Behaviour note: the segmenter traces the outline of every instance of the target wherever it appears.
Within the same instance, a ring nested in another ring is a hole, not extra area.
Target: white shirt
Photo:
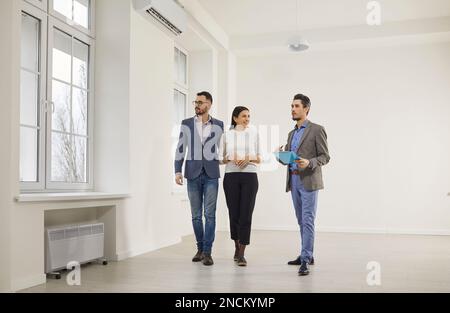
[[[241,132],[234,129],[225,132],[222,140],[221,149],[219,156],[222,159],[229,159],[233,160],[235,155],[236,155],[238,159],[244,159],[248,155],[254,158],[260,155],[260,149],[259,136],[256,127],[250,126]],[[249,163],[246,168],[242,169],[237,166],[232,160],[231,162],[227,163],[225,172],[228,173],[240,172],[247,173],[257,173],[257,164],[253,163]]]
[[[195,123],[197,131],[202,141],[202,144],[204,144],[207,138],[210,136],[211,132],[212,125],[211,120],[211,116],[209,116],[208,121],[205,123],[203,123],[202,118],[203,117],[195,116]]]

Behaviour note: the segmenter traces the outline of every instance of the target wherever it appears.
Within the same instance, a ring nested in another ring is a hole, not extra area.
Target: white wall
[[[197,93],[201,91],[207,91],[212,92],[213,88],[213,54],[211,50],[205,51],[199,51],[189,52],[189,100],[195,99]],[[191,113],[195,114],[193,108],[189,108],[192,109]]]
[[[6,291],[10,291],[11,265],[11,218],[13,186],[10,182],[13,181],[13,173],[11,166],[13,154],[11,148],[13,143],[14,135],[13,103],[17,103],[18,79],[17,73],[14,72],[15,67],[19,66],[19,57],[17,53],[20,43],[15,37],[20,21],[18,12],[17,1],[11,0],[0,1],[0,40],[2,44],[0,47],[0,96],[1,100],[0,105],[1,110],[0,119],[0,144],[2,148],[0,155],[0,265],[0,292]]]
[[[288,132],[295,126],[290,117],[290,105],[293,95],[300,92],[310,96],[313,104],[310,119],[325,126],[328,133],[331,158],[331,163],[324,169],[325,191],[320,193],[317,223],[318,229],[333,231],[391,232],[413,233],[450,234],[450,204],[447,194],[450,190],[450,57],[450,43],[385,47],[380,48],[309,52],[296,55],[288,54],[237,58],[237,103],[251,106],[253,122],[257,124],[274,124],[280,127],[281,142],[285,140]],[[254,228],[267,229],[297,229],[290,194],[284,194],[285,170],[280,168],[276,171],[260,173],[260,190],[255,213]]]
[[[129,193],[131,197],[124,201],[123,207],[117,211],[117,258],[122,259],[173,244],[181,240],[183,228],[178,223],[189,223],[190,221],[181,221],[179,211],[184,209],[180,196],[172,196],[172,162],[170,158],[171,140],[171,119],[173,107],[173,38],[152,22],[140,15],[133,9],[131,1],[115,0],[101,0],[97,2],[96,83],[96,187],[99,191]]]
[[[169,157],[171,148],[171,123],[173,95],[173,54],[174,40],[133,10],[131,16],[130,65],[130,100],[129,104],[130,124],[130,186],[131,198],[126,202],[126,206],[122,221],[126,237],[122,243],[124,248],[133,254],[142,251],[148,251],[163,246],[173,244],[179,241],[181,237],[177,230],[177,201],[171,196],[173,164]]]
[[[130,17],[131,7],[129,1],[117,0],[97,0],[96,5],[96,50],[95,71],[95,138],[94,152],[95,162],[94,167],[95,189],[101,191],[127,193],[129,189],[129,93],[130,85],[129,81],[130,55]]]

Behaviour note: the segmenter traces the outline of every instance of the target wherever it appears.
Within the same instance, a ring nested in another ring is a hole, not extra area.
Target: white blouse
[[[221,159],[228,159],[233,160],[235,155],[236,155],[238,159],[243,159],[249,154],[253,159],[260,155],[260,148],[259,135],[255,126],[250,126],[241,132],[234,129],[225,132],[222,141],[220,154],[219,155]],[[232,160],[231,162],[227,163],[225,172],[228,173],[240,172],[245,173],[257,173],[257,164],[253,163],[249,163],[244,169],[239,168]]]

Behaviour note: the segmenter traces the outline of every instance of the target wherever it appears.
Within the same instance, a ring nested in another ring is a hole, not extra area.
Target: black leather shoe
[[[245,267],[247,266],[247,262],[244,256],[240,256],[242,257],[239,257],[237,261],[237,265],[241,267]]]
[[[300,266],[300,268],[298,274],[300,276],[305,276],[309,275],[310,271],[309,273],[308,263],[306,262],[302,262]]]
[[[210,266],[214,264],[213,260],[210,254],[204,254],[203,263],[203,265],[208,266]]]
[[[301,260],[299,256],[297,259],[293,260],[288,262],[288,265],[301,265]],[[315,263],[314,257],[312,257],[311,262],[310,260],[309,265],[314,265]]]
[[[203,252],[199,250],[195,256],[193,257],[192,262],[201,262],[204,258]]]
[[[286,264],[290,265],[301,265],[301,261],[299,256],[297,259],[290,261]]]

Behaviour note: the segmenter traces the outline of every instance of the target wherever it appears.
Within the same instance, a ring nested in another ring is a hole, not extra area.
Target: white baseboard
[[[17,279],[12,281],[12,285],[11,287],[13,292],[15,292],[33,287],[47,283],[46,282],[46,274],[40,274],[38,275],[37,275],[25,278]]]
[[[408,235],[422,235],[445,236],[450,236],[450,230],[430,229],[403,229],[399,228],[395,229],[385,228],[353,228],[331,227],[318,227],[317,230],[319,232],[326,232],[349,233],[372,234],[385,234]]]
[[[155,244],[142,246],[140,247],[131,249],[127,251],[117,253],[116,256],[116,260],[114,261],[121,261],[130,258],[145,254],[153,251],[157,250],[174,245],[181,243],[182,240],[181,236],[180,238],[165,242],[159,243],[156,246]]]
[[[387,234],[410,235],[422,235],[445,236],[450,236],[450,230],[420,229],[399,229],[377,228],[365,228],[343,227],[317,227],[316,230],[317,232],[332,233],[345,233],[368,234]],[[281,231],[299,231],[298,226],[255,226],[252,230]]]

